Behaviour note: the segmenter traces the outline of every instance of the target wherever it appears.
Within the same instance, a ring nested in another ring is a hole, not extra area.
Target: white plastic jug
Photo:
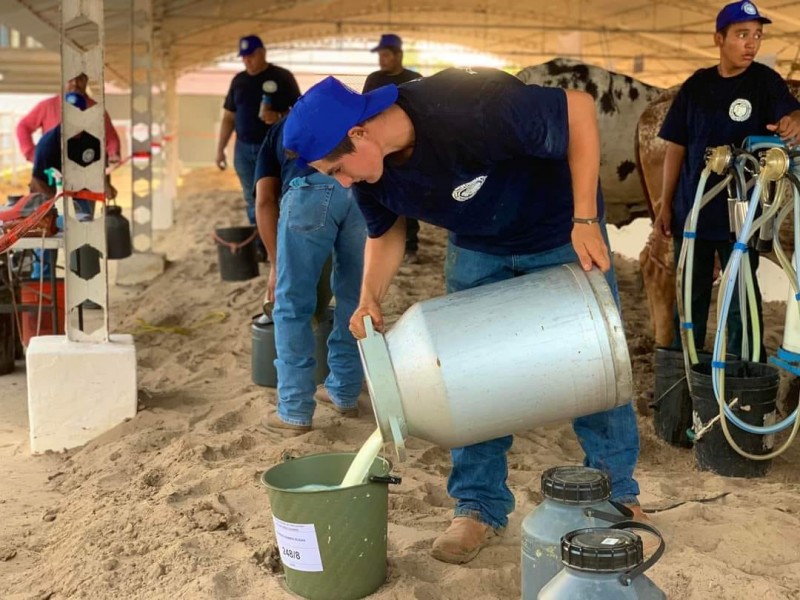
[[[386,441],[393,441],[401,461],[404,457],[404,439],[410,434],[446,448],[465,446],[551,423],[607,410],[631,401],[633,376],[620,315],[605,277],[598,269],[586,272],[577,264],[568,264],[414,304],[385,336],[373,330],[369,317],[365,318],[367,337],[358,343],[376,419]]]

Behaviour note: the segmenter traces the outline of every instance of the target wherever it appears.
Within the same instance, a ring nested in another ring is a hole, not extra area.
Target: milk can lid
[[[406,461],[405,438],[408,434],[401,398],[388,347],[384,335],[374,330],[370,316],[366,316],[364,320],[366,333],[366,337],[358,341],[359,351],[375,417],[385,442],[392,442],[400,462]]]
[[[570,504],[586,504],[600,502],[610,499],[611,483],[607,474],[597,469],[581,466],[561,466],[548,469],[541,476],[541,490],[544,497],[560,502]]]
[[[641,538],[634,532],[627,530],[611,528],[588,528],[570,532],[561,538],[561,557],[564,565],[578,570],[592,572],[615,572],[624,571],[638,566],[643,560],[643,546]]]

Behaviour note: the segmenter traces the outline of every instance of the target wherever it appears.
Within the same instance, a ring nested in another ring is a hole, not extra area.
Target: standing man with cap
[[[371,52],[378,53],[379,63],[379,70],[370,74],[365,81],[362,93],[366,93],[389,84],[400,85],[416,79],[420,79],[422,75],[403,66],[403,60],[402,39],[396,34],[389,33],[382,35],[376,47],[372,48]],[[406,233],[405,264],[418,264],[418,241],[419,223],[417,219],[406,218]]]
[[[247,206],[247,216],[251,225],[256,225],[255,213],[254,180],[255,165],[259,150],[269,128],[268,124],[259,117],[263,95],[272,93],[279,88],[288,90],[294,101],[300,94],[299,88],[293,75],[290,71],[266,61],[266,50],[261,39],[254,34],[240,38],[238,54],[242,59],[245,69],[234,77],[225,100],[217,150],[216,164],[221,169],[228,167],[225,149],[235,129],[236,141],[234,151],[234,167],[239,178]]]
[[[772,21],[760,15],[755,4],[746,0],[727,4],[717,15],[714,41],[719,50],[719,65],[698,70],[684,83],[675,98],[658,135],[668,142],[664,166],[660,208],[654,226],[663,236],[672,236],[676,263],[683,243],[683,226],[692,206],[705,161],[706,148],[741,143],[746,136],[778,134],[792,147],[800,142],[800,103],[791,95],[785,81],[772,69],[755,61],[763,36],[763,25]],[[726,193],[722,192],[701,210],[694,242],[694,260],[692,286],[692,325],[698,349],[703,348],[714,279],[715,253],[724,267],[732,253]],[[738,357],[741,353],[743,336],[738,298],[738,292],[734,292],[728,324],[728,352]],[[761,296],[756,276],[759,253],[751,248],[749,254],[759,317],[762,321]],[[680,327],[676,312],[673,349],[681,349]],[[709,188],[719,182],[720,176],[712,175],[708,182]],[[763,345],[762,340],[751,340],[750,349],[755,344]]]
[[[265,301],[274,303],[272,314],[274,323],[278,388],[276,410],[268,413],[264,422],[267,429],[285,436],[300,435],[311,430],[316,400],[346,417],[357,417],[363,373],[356,342],[348,329],[349,320],[358,303],[362,275],[366,226],[352,191],[344,188],[334,179],[286,156],[283,144],[284,119],[275,123],[268,133],[259,153],[256,169],[256,215],[260,235],[267,249],[271,265]],[[331,255],[333,259],[332,275],[328,275],[336,299],[333,328],[327,340],[329,375],[317,391],[315,383],[315,340],[312,323],[318,299],[318,282],[325,272],[324,265]],[[278,89],[265,100],[280,118],[286,114],[296,99],[296,94]]]
[[[365,336],[363,317],[370,316],[377,330],[385,328],[381,305],[403,258],[406,216],[423,219],[450,231],[445,273],[448,293],[505,280],[549,267],[578,261],[586,271],[596,265],[605,272],[614,296],[619,298],[605,234],[599,178],[599,135],[593,97],[583,92],[527,85],[498,69],[450,69],[400,87],[389,85],[361,95],[331,77],[311,88],[292,109],[284,129],[284,145],[320,171],[336,178],[345,187],[354,186],[368,229],[360,304],[351,319],[350,330],[357,339]],[[448,483],[448,494],[457,500],[455,516],[449,528],[433,543],[432,556],[447,563],[470,562],[495,534],[505,527],[516,503],[507,483],[507,453],[512,443],[511,435],[451,451],[453,464]],[[633,475],[639,452],[637,422],[630,402],[615,409],[575,419],[572,425],[586,455],[585,463],[610,474],[613,499],[630,507],[635,518],[644,518],[637,500],[639,489]],[[502,413],[502,403],[487,393],[486,402],[496,403]]]

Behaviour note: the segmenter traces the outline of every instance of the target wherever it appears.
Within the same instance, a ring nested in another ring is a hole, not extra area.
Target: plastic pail
[[[366,596],[377,590],[386,580],[388,509],[388,485],[385,479],[347,488],[313,491],[301,491],[296,488],[313,484],[334,486],[340,484],[356,453],[330,453],[306,456],[281,463],[263,473],[261,480],[268,489],[275,533],[287,585],[293,592],[311,600],[352,600]],[[370,471],[371,477],[386,478],[391,468],[390,462],[382,458],[376,458]]]
[[[276,356],[274,325],[271,319],[263,314],[253,316],[251,324],[252,349],[251,354],[251,375],[253,383],[267,387],[277,387],[277,373],[274,363]],[[327,311],[328,317],[314,328],[316,365],[315,370],[315,383],[319,385],[325,381],[329,371],[327,360],[327,341],[333,326],[333,309],[329,307]]]
[[[10,313],[0,313],[0,376],[12,372],[14,368],[16,348],[14,319],[14,315]],[[8,305],[12,305],[14,290],[4,285],[0,285],[0,303]]]
[[[220,274],[223,281],[239,281],[248,280],[258,276],[259,272],[256,248],[257,230],[252,226],[241,227],[221,228],[216,230],[213,236],[217,245]]]
[[[726,362],[725,373],[725,400],[729,403],[734,398],[740,399],[732,410],[738,417],[749,424],[763,426],[775,422],[779,377],[778,369],[770,365],[744,361]],[[720,424],[716,422],[695,444],[695,456],[698,467],[702,470],[708,470],[724,476],[735,477],[758,477],[767,474],[771,464],[771,460],[757,461],[740,456],[728,443]],[[690,384],[695,419],[704,424],[719,414],[719,407],[713,391],[710,362],[693,365],[690,377]],[[774,437],[748,433],[729,422],[729,429],[734,440],[743,449],[752,454],[766,454],[771,451]]]

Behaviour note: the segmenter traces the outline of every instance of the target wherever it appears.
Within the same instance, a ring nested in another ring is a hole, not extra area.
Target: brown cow
[[[648,301],[657,346],[670,346],[674,335],[673,320],[675,297],[675,270],[672,243],[653,230],[639,257],[640,265]],[[655,99],[643,112],[638,122],[635,141],[637,166],[652,220],[658,214],[664,162],[667,143],[657,136],[679,86],[667,90]],[[787,219],[781,233],[785,249],[794,247]],[[787,84],[795,97],[800,99],[800,81],[788,80]],[[682,224],[673,224],[673,227],[682,227]],[[766,258],[775,259],[771,253]]]

